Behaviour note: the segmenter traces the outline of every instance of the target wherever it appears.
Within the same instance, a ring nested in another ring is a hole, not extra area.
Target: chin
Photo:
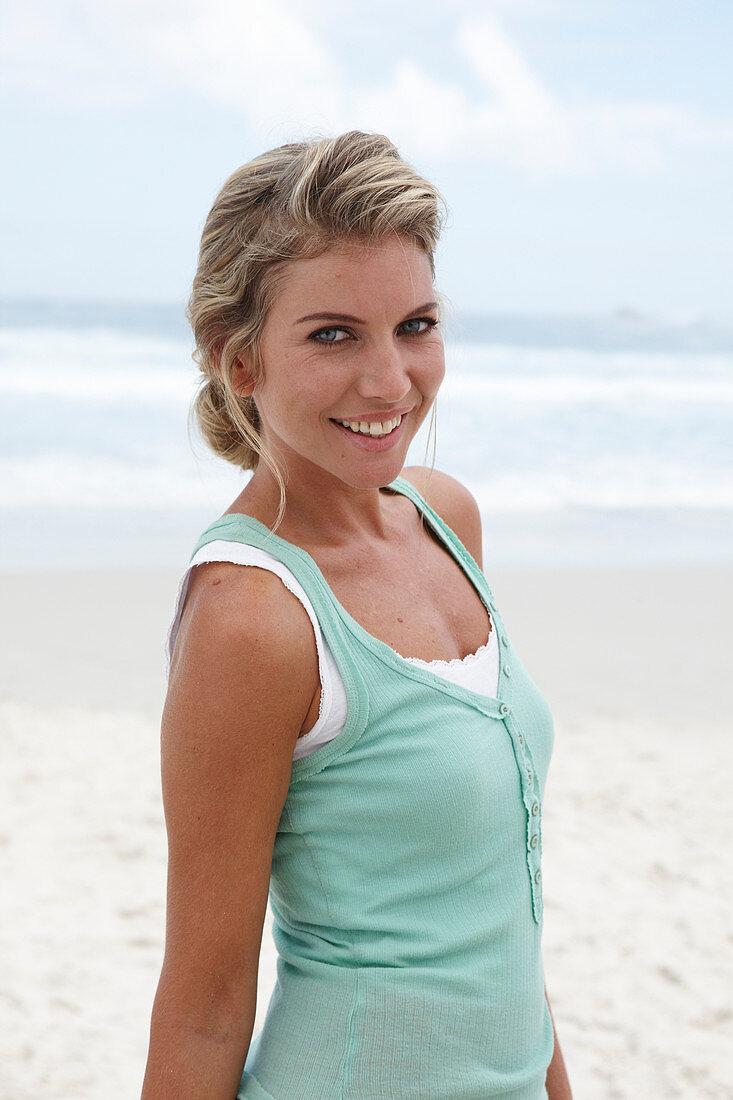
[[[365,490],[370,489],[378,489],[390,484],[399,476],[404,466],[404,461],[399,463],[386,464],[378,470],[366,471],[351,471],[340,475],[340,479],[353,488]]]

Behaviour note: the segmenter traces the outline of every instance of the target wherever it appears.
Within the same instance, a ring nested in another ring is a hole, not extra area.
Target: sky
[[[4,0],[0,13],[0,99],[4,169],[0,178],[0,296],[183,302],[191,283],[202,224],[220,185],[235,168],[268,147],[356,128],[387,133],[407,160],[442,189],[450,212],[437,257],[437,283],[459,312],[606,314],[629,308],[661,320],[733,323],[733,76],[733,4],[728,0],[476,0],[369,2],[270,0]]]

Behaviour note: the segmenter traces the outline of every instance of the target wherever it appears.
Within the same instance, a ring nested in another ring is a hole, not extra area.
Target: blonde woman
[[[350,131],[336,138],[286,145],[245,164],[225,183],[207,219],[189,309],[203,378],[194,408],[201,430],[214,451],[253,474],[236,500],[201,536],[181,583],[169,640],[169,687],[162,723],[163,785],[170,846],[166,955],[153,1009],[143,1099],[270,1100],[565,1100],[571,1095],[543,986],[541,857],[542,797],[552,744],[552,719],[519,660],[481,567],[481,522],[467,489],[443,473],[404,466],[410,441],[431,411],[444,374],[440,299],[434,287],[434,254],[442,219],[442,199],[383,136]],[[269,892],[273,914],[278,976],[262,1031],[253,1042],[258,958]]]

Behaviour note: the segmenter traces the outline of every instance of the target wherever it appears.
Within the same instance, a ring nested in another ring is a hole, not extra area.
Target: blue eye
[[[414,317],[408,321],[403,321],[402,326],[405,332],[408,337],[422,337],[423,333],[435,328],[438,322],[432,317]]]
[[[333,328],[324,328],[312,334],[312,338],[318,342],[331,344],[341,342],[335,338],[335,334],[345,331],[335,327]],[[320,339],[325,336],[325,339]]]
[[[324,346],[333,347],[346,342],[350,339],[350,333],[345,329],[333,326],[320,329],[310,334],[309,339]],[[412,336],[421,336],[438,325],[438,320],[428,317],[411,319],[402,323],[400,327],[405,335]],[[339,333],[343,334],[343,338],[336,338]]]

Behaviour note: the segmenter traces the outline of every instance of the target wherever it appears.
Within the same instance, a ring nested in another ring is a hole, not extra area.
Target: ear
[[[255,385],[250,366],[244,356],[239,356],[232,367],[231,376],[232,387],[239,396],[248,397],[252,395]]]

